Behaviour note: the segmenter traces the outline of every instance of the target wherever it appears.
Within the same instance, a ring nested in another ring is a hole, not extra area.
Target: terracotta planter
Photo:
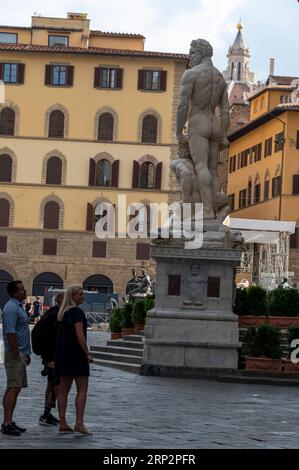
[[[263,316],[240,316],[239,319],[239,328],[258,327],[267,323],[267,317]]]
[[[285,360],[285,371],[286,373],[290,373],[299,374],[299,363],[296,364],[294,363],[290,360]]]
[[[280,359],[265,358],[263,357],[259,358],[251,357],[246,357],[246,370],[267,371],[282,372],[283,367],[282,366],[282,360]]]
[[[122,338],[122,333],[115,333],[111,332],[111,340],[117,340]]]
[[[270,323],[271,325],[276,326],[282,329],[286,329],[293,326],[299,326],[299,317],[270,317]]]
[[[134,335],[134,328],[123,328],[122,331],[122,337],[133,335]]]
[[[142,331],[143,331],[145,326],[144,324],[135,324],[134,327],[134,334],[139,334],[141,330]]]

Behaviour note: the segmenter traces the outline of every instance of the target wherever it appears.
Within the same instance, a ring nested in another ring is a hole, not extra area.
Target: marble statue
[[[213,49],[209,42],[199,39],[191,42],[189,69],[183,74],[180,101],[177,116],[177,137],[179,145],[178,159],[172,162],[171,166],[181,186],[182,194],[182,202],[203,202],[204,220],[220,218],[219,222],[223,221],[228,213],[229,209],[227,196],[219,191],[218,164],[220,151],[228,148],[227,134],[229,126],[229,104],[226,83],[220,71],[215,68],[212,61]]]
[[[135,269],[132,269],[133,278],[129,281],[126,287],[126,295],[124,299],[127,302],[137,298],[145,298],[148,296],[153,294],[153,282],[145,269],[143,269],[140,277],[137,276]]]

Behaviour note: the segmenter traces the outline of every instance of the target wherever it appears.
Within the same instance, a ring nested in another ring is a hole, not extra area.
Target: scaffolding
[[[294,274],[289,271],[289,257],[290,235],[295,234],[296,222],[283,222],[256,220],[240,219],[235,219],[228,217],[224,224],[235,230],[239,230],[242,234],[245,243],[240,266],[238,273],[249,273],[253,283],[261,285],[267,289],[272,290],[281,284],[286,278],[290,283]]]

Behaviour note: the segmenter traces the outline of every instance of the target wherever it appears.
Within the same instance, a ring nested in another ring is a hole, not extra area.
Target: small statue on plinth
[[[141,276],[138,277],[134,268],[132,270],[133,278],[127,283],[125,301],[128,302],[139,298],[143,299],[149,296],[154,294],[153,290],[154,282],[147,273],[146,269],[142,269]]]

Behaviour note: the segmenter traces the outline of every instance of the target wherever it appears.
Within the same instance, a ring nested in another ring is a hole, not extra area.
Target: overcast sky
[[[1,0],[0,24],[30,26],[31,17],[35,12],[44,16],[65,17],[68,11],[88,13],[91,23],[91,28],[105,31],[143,33],[146,37],[146,50],[182,52],[187,54],[191,40],[200,37],[210,40],[215,50],[215,65],[224,70],[227,62],[226,56],[229,45],[233,42],[236,32],[236,25],[241,16],[244,27],[244,38],[251,51],[251,68],[259,80],[268,77],[269,57],[276,57],[276,74],[299,76],[299,42],[298,38],[299,20],[299,3],[295,0],[111,0],[107,2],[100,0],[13,0]]]

